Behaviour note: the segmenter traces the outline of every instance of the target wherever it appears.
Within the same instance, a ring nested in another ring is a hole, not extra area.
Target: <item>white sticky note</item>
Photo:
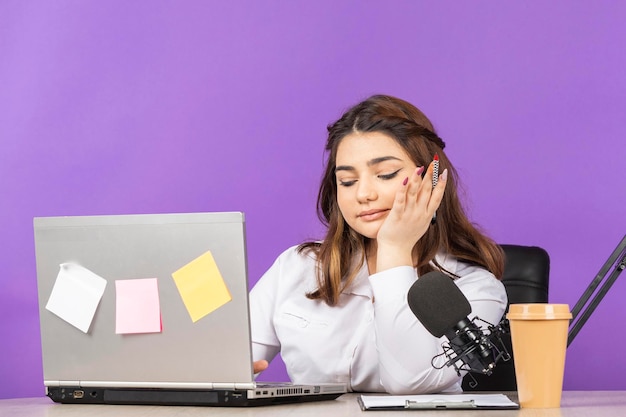
[[[60,269],[47,304],[45,308],[65,321],[74,326],[83,332],[87,333],[92,322],[97,308],[104,293],[107,281],[91,271],[77,264],[69,263],[60,264]]]

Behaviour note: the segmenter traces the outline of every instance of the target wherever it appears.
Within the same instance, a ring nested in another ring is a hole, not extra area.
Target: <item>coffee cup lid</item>
[[[529,304],[510,304],[507,319],[512,320],[540,320],[563,319],[571,319],[572,317],[568,304],[531,303]]]

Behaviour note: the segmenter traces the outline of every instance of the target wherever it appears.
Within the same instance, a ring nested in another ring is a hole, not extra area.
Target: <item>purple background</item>
[[[0,381],[0,398],[43,395],[32,222],[35,216],[243,210],[247,214],[250,280],[253,284],[284,248],[321,234],[314,207],[322,165],[326,125],[358,101],[374,93],[389,93],[413,102],[433,120],[465,182],[469,215],[499,242],[543,246],[552,258],[550,301],[573,306],[626,231],[625,161],[626,67],[626,4],[619,2],[532,1],[528,2],[304,1],[5,1],[0,2]],[[620,278],[568,351],[564,389],[625,389],[624,329],[626,276]],[[285,374],[281,364],[275,363],[265,379],[277,379]]]

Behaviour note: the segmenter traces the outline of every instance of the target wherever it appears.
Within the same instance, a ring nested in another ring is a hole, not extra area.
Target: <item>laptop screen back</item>
[[[201,387],[215,383],[247,383],[252,381],[244,218],[242,213],[214,213],[58,217],[36,218],[34,222],[42,346],[45,385],[56,385],[79,380],[82,385],[153,387]]]

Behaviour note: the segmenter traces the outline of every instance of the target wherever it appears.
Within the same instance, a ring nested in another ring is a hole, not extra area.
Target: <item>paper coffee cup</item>
[[[519,401],[521,408],[560,408],[569,323],[572,317],[567,304],[552,304],[539,303],[535,304],[511,304],[506,318],[510,321],[511,336]]]

